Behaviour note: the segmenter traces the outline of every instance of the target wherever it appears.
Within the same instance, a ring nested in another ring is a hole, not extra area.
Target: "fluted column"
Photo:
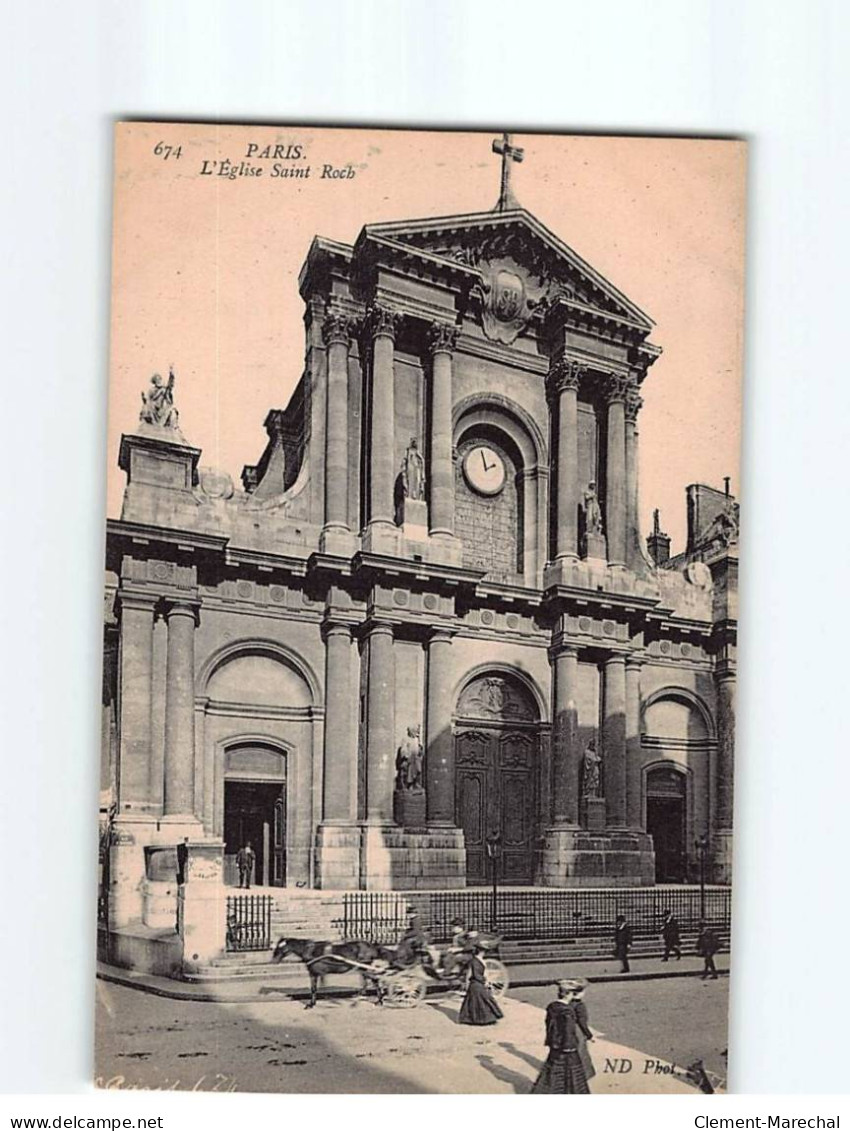
[[[426,787],[427,819],[429,826],[453,826],[455,822],[455,784],[452,727],[452,701],[451,634],[438,630],[431,636],[428,646],[426,705]]]
[[[368,667],[367,714],[366,738],[367,778],[366,816],[369,821],[378,823],[392,821],[392,800],[394,756],[395,671],[393,657],[393,629],[390,623],[375,621],[367,629]]]
[[[325,465],[325,530],[349,531],[349,497],[348,488],[349,476],[348,365],[350,320],[338,310],[332,309],[325,316],[322,331],[327,350]]]
[[[120,656],[119,667],[120,689],[119,701],[120,707],[119,731],[120,741],[119,770],[119,801],[121,811],[139,812],[149,810],[153,799],[150,791],[152,679],[153,665],[153,631],[155,598],[120,591],[117,598],[120,614]]]
[[[352,632],[348,624],[330,622],[324,626],[325,652],[325,711],[323,778],[323,804],[322,813],[324,822],[350,822],[356,819],[356,781],[357,747],[351,701],[352,685]]]
[[[452,354],[458,337],[458,327],[436,322],[431,328],[429,342],[432,358],[430,430],[430,465],[429,469],[430,497],[429,525],[431,534],[454,535],[454,482],[452,458],[452,417],[453,395]]]
[[[553,702],[553,746],[552,750],[553,818],[555,825],[578,827],[579,787],[579,753],[577,739],[577,719],[576,696],[578,668],[578,654],[575,648],[558,644],[550,653],[554,679]]]
[[[604,667],[603,724],[603,760],[607,826],[622,829],[626,824],[626,690],[625,657],[614,653],[607,658]]]
[[[625,466],[626,488],[626,562],[632,569],[638,564],[636,560],[640,552],[640,538],[638,500],[638,480],[637,417],[643,402],[638,392],[638,387],[636,381],[630,381],[624,408],[625,418]]]
[[[578,443],[577,398],[579,383],[583,368],[575,361],[561,353],[553,362],[550,372],[550,395],[557,401],[557,466],[555,470],[556,505],[556,530],[555,534],[556,558],[576,557],[578,550]]]
[[[609,563],[625,565],[626,560],[626,504],[627,500],[625,424],[625,402],[629,379],[618,374],[611,374],[606,385],[607,405],[606,516],[606,526],[608,557]]]
[[[736,674],[734,670],[727,669],[716,672],[718,745],[717,752],[716,785],[717,793],[715,827],[716,831],[730,832],[733,824],[734,776],[734,755],[736,708]]]
[[[642,827],[642,756],[640,726],[641,693],[640,689],[642,660],[637,657],[629,656],[626,661],[626,733],[625,737],[626,753],[626,822],[629,828],[638,829]]]
[[[164,785],[164,812],[166,816],[192,816],[194,811],[194,636],[197,619],[197,606],[195,602],[177,599],[165,602],[165,614],[167,625],[165,734]]]
[[[374,304],[369,313],[368,326],[372,339],[370,460],[370,523],[394,523],[394,485],[396,469],[395,450],[394,369],[395,336],[400,319],[399,313],[382,304]]]

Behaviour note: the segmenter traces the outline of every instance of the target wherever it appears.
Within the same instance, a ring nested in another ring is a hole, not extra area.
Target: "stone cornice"
[[[356,575],[408,578],[424,582],[435,581],[450,587],[477,585],[486,573],[482,570],[471,570],[460,567],[424,562],[420,562],[379,554],[361,552],[356,553],[351,563],[352,572]]]

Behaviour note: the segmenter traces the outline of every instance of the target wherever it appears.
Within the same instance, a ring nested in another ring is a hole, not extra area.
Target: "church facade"
[[[191,420],[176,421],[180,380],[151,384],[138,430],[122,438],[119,462],[127,477],[122,516],[108,524],[104,675],[104,784],[112,799],[111,919],[116,928],[145,919],[156,883],[157,850],[184,842],[235,882],[235,854],[249,840],[256,853],[256,882],[273,887],[423,890],[458,888],[489,882],[494,855],[502,885],[628,887],[695,880],[701,860],[713,882],[730,881],[737,585],[737,505],[728,490],[688,487],[689,546],[675,558],[659,525],[644,542],[638,524],[638,435],[642,386],[659,354],[648,316],[532,216],[503,197],[496,212],[365,226],[353,246],[316,237],[299,280],[306,332],[303,373],[288,404],[266,416],[267,447],[237,485],[190,444]]]

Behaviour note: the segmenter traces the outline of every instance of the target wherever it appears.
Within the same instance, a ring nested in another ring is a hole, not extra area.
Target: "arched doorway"
[[[652,836],[656,863],[656,883],[681,883],[687,880],[688,860],[686,832],[687,826],[687,776],[681,769],[669,763],[648,768],[646,779],[646,830]]]
[[[539,717],[533,695],[521,680],[501,672],[477,676],[463,689],[457,704],[455,738],[455,819],[465,836],[468,884],[483,884],[491,880],[487,855],[487,837],[492,831],[501,835],[500,883],[525,884],[533,883],[537,820]]]
[[[227,749],[225,759],[224,804],[225,883],[234,884],[238,882],[236,855],[242,847],[250,843],[256,855],[253,883],[264,886],[286,886],[286,762],[284,754],[276,749],[253,745]]]

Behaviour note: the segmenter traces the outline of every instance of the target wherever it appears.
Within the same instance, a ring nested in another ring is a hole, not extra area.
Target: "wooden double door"
[[[536,779],[538,738],[534,730],[505,727],[499,728],[472,727],[460,729],[455,735],[455,795],[456,823],[465,833],[467,865],[467,882],[472,885],[490,883],[492,876],[487,851],[487,837],[493,833],[499,833],[501,853],[498,863],[499,882],[509,884],[530,884],[534,882],[535,846],[537,831]]]
[[[225,782],[224,833],[225,847],[225,860],[229,865],[230,883],[238,882],[236,856],[240,848],[250,843],[256,856],[253,883],[259,886],[284,886],[286,882],[286,835],[285,784],[234,780]]]

